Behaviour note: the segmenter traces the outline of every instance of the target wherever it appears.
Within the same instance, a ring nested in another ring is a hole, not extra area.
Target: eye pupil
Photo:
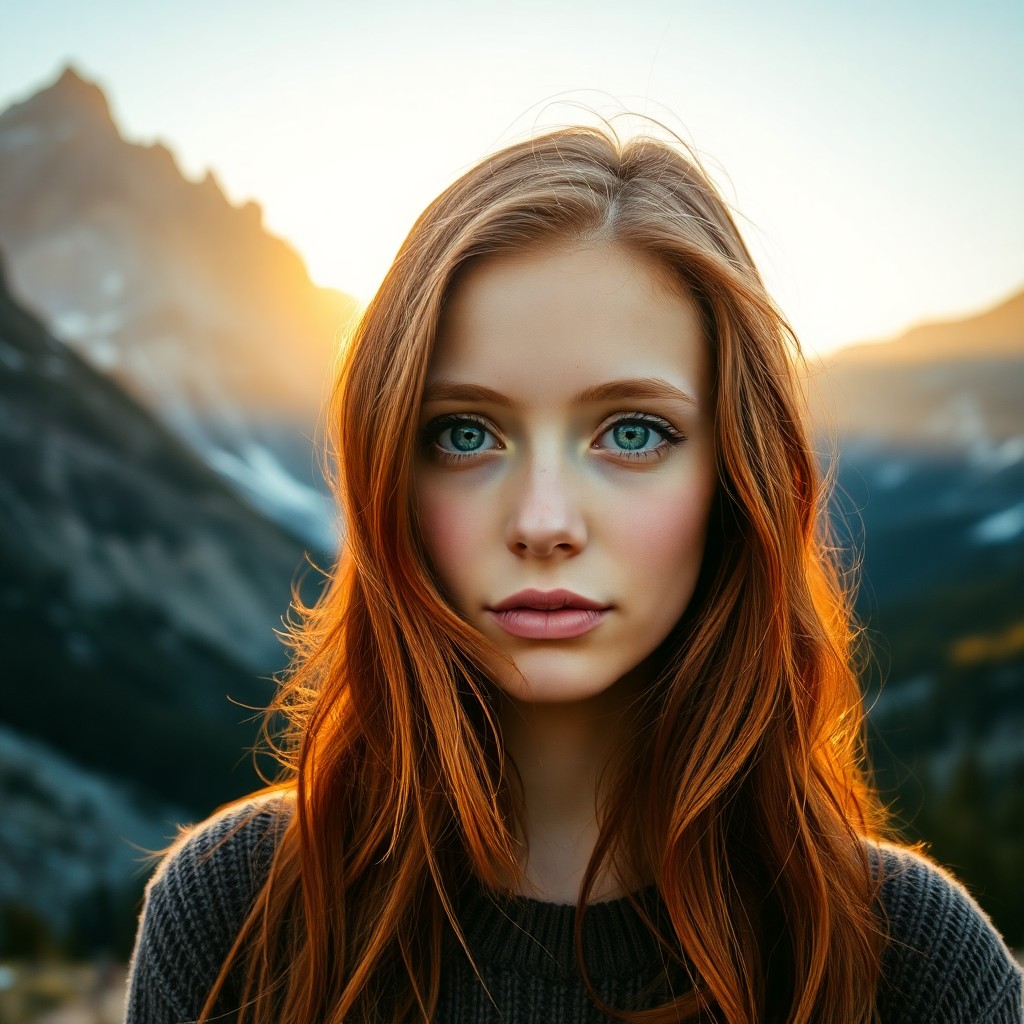
[[[651,429],[637,423],[617,425],[612,432],[617,445],[626,450],[635,450],[643,448],[650,439]]]

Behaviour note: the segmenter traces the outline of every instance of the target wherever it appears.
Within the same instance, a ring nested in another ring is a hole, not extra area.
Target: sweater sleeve
[[[209,820],[185,835],[164,858],[148,885],[130,968],[125,1024],[190,1024],[195,1021],[224,960],[266,876],[282,820],[280,798],[241,805]]]
[[[882,845],[877,859],[883,875],[880,900],[889,927],[889,941],[883,967],[879,1019],[887,1024],[1022,1024],[1022,973],[993,924],[963,886],[931,861],[910,851]]]

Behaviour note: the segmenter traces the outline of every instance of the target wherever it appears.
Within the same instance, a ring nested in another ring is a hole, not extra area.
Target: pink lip
[[[609,611],[609,607],[566,590],[542,591],[531,589],[516,593],[487,609],[504,630],[514,636],[531,639],[567,639],[585,634],[601,623]]]
[[[525,589],[491,606],[489,610],[497,612],[514,609],[528,608],[548,611],[569,608],[601,611],[606,610],[608,606],[586,598],[564,589],[545,591],[534,589]]]

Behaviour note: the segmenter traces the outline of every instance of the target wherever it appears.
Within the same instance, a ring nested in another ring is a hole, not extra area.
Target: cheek
[[[710,487],[680,493],[676,491],[660,495],[652,495],[644,502],[642,515],[634,518],[627,528],[618,530],[619,541],[617,545],[634,570],[635,577],[650,581],[653,598],[655,589],[662,596],[678,595],[688,598],[699,572],[703,557],[711,497]]]
[[[475,503],[464,495],[452,495],[439,486],[420,487],[418,494],[418,516],[422,537],[430,558],[442,584],[457,598],[465,581],[466,569],[473,564],[473,553],[481,550],[483,521]]]

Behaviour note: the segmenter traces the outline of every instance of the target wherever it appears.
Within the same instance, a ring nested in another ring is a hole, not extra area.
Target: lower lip
[[[526,608],[515,608],[491,613],[502,628],[513,636],[530,639],[567,639],[580,636],[597,627],[608,614],[608,609],[597,610],[574,608],[566,608],[555,610],[545,610]]]

